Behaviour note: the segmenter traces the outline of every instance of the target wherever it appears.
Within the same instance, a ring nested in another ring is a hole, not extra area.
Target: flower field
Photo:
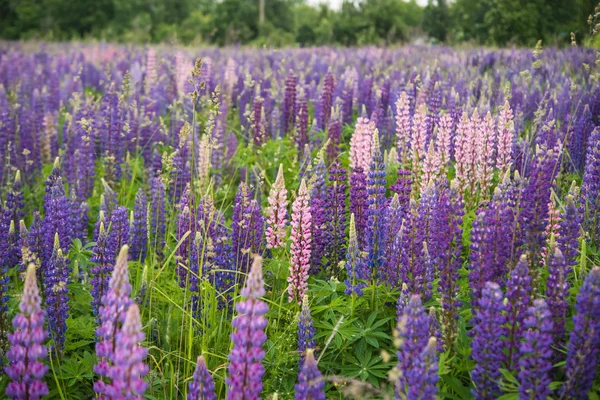
[[[205,49],[2,42],[0,46],[0,387],[6,398],[23,399],[328,399],[600,399],[600,90],[594,49],[453,49],[445,47],[256,50],[241,48]]]

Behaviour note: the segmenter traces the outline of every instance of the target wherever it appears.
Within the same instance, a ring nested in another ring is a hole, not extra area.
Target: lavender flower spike
[[[308,302],[308,295],[303,295],[302,310],[300,314],[298,326],[298,351],[300,354],[299,365],[301,369],[304,364],[306,351],[315,347],[315,342],[314,338],[315,334],[315,329],[313,325],[313,320],[310,313],[310,308]]]
[[[296,393],[295,396],[295,400],[325,400],[325,383],[320,372],[316,361],[314,357],[314,351],[311,349],[307,349],[306,359],[298,377],[298,382],[295,386]]]
[[[207,367],[206,362],[203,356],[199,355],[197,359],[197,363],[193,378],[189,385],[187,400],[216,400],[214,381]]]
[[[226,382],[229,389],[227,395],[227,400],[259,400],[262,390],[262,378],[265,371],[261,362],[265,355],[262,347],[268,338],[264,332],[267,322],[265,315],[268,310],[267,304],[258,298],[265,294],[262,270],[262,257],[256,255],[245,285],[241,292],[244,301],[237,303],[236,308],[238,315],[232,322],[234,330],[231,336],[233,348],[229,356],[228,376]]]
[[[41,307],[41,299],[36,277],[35,265],[30,263],[27,269],[23,294],[19,307],[20,312],[13,320],[13,325],[15,332],[8,335],[11,347],[7,354],[9,365],[5,370],[11,381],[6,388],[6,395],[14,399],[24,399],[33,400],[38,399],[48,394],[48,388],[43,378],[49,368],[40,361],[47,356],[47,350],[43,343],[48,334],[44,329],[44,313]]]
[[[312,239],[312,219],[310,211],[310,198],[305,180],[303,179],[300,186],[297,197],[292,206],[291,252],[292,256],[288,281],[289,284],[288,289],[290,303],[296,298],[299,305],[307,289],[308,274],[310,266],[310,262]]]

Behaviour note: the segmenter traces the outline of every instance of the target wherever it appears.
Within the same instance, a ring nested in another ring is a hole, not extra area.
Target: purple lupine
[[[64,253],[68,252],[71,242],[70,231],[70,227],[68,223],[70,212],[70,203],[66,195],[62,184],[62,180],[59,175],[54,184],[49,189],[44,201],[45,215],[43,224],[44,236],[44,249],[41,256],[44,263],[48,262],[52,255],[55,234],[58,233],[60,240],[61,247]]]
[[[298,100],[298,112],[296,116],[295,129],[295,133],[294,138],[298,152],[299,158],[302,157],[302,153],[308,143],[308,122],[309,117],[308,112],[308,106],[306,97],[303,95],[301,95]]]
[[[578,263],[579,249],[580,248],[579,239],[581,235],[582,215],[581,207],[576,202],[576,190],[574,186],[565,199],[565,203],[559,215],[559,235],[557,239],[557,246],[561,251],[569,268],[573,267]]]
[[[587,399],[595,378],[597,367],[600,360],[600,267],[596,266],[589,273],[580,289],[575,306],[576,313],[573,318],[574,326],[569,338],[565,369],[566,380],[561,389],[558,399]]]
[[[53,252],[45,273],[45,283],[44,287],[45,293],[46,313],[48,320],[48,325],[50,336],[54,341],[54,347],[57,354],[62,354],[67,326],[66,321],[69,315],[68,302],[70,298],[67,286],[69,283],[69,274],[68,259],[64,256],[60,246],[58,233],[56,234]]]
[[[44,243],[44,239],[43,220],[38,211],[34,211],[33,216],[33,220],[28,232],[22,233],[21,234],[22,239],[26,236],[26,240],[23,241],[22,248],[25,244],[28,249],[31,257],[33,257],[39,261],[42,255]],[[42,268],[37,268],[36,272],[41,289],[43,292],[44,272]],[[24,271],[27,267],[28,263],[22,263],[20,271]]]
[[[313,320],[310,313],[310,309],[308,301],[308,295],[304,295],[302,302],[302,309],[299,317],[298,328],[298,351],[300,355],[299,360],[299,367],[301,368],[304,363],[306,351],[309,349],[314,349],[316,344],[314,337],[315,335],[315,329],[313,325]]]
[[[355,217],[356,228],[359,239],[360,237],[359,243],[360,247],[364,248],[366,244],[366,235],[368,216],[367,210],[368,206],[367,202],[368,198],[366,179],[366,175],[361,167],[356,167],[353,171],[350,178],[350,211]]]
[[[400,206],[403,214],[407,214],[405,213],[408,212],[410,203],[410,197],[412,189],[411,171],[402,169],[398,169],[398,177],[396,183],[390,186],[391,191],[398,194]]]
[[[213,379],[207,367],[206,362],[203,356],[198,355],[196,367],[192,379],[189,383],[188,388],[187,400],[216,400],[215,388]]]
[[[196,223],[188,205],[184,204],[180,204],[176,232],[176,239],[179,245],[176,251],[176,269],[179,286],[184,289],[189,283],[191,267],[191,262],[190,258],[196,233]],[[185,193],[181,200],[186,199]]]
[[[444,346],[442,338],[442,333],[440,324],[438,320],[435,307],[431,307],[429,311],[429,322],[430,320],[429,329],[429,337],[436,337],[436,343],[437,351],[440,353],[444,351]]]
[[[311,256],[311,273],[315,274],[321,271],[321,267],[327,244],[327,234],[326,230],[327,226],[326,193],[326,169],[324,161],[324,153],[320,152],[314,165],[312,173],[310,193],[311,235],[312,233]]]
[[[496,398],[500,395],[499,383],[501,376],[500,369],[504,360],[502,336],[505,334],[504,321],[505,323],[503,295],[498,283],[486,282],[481,294],[473,320],[473,339],[471,349],[471,357],[476,363],[471,375],[474,386],[473,392],[476,399],[481,400]]]
[[[113,250],[109,245],[109,235],[104,226],[102,221],[99,227],[98,234],[95,241],[96,244],[92,250],[92,255],[90,261],[94,264],[90,271],[91,279],[91,293],[93,298],[92,303],[94,314],[99,317],[99,313],[103,297],[106,293],[108,289],[109,279],[114,267],[115,258],[115,254]]]
[[[349,235],[345,266],[347,271],[347,278],[345,281],[346,288],[345,292],[347,295],[351,294],[355,294],[359,296],[363,294],[362,289],[367,285],[363,282],[359,282],[362,280],[368,279],[368,264],[361,254],[358,241],[357,233],[354,220],[354,215],[352,212],[349,227]]]
[[[329,144],[327,148],[327,159],[330,163],[334,161],[338,156],[340,152],[341,135],[342,127],[341,123],[338,119],[333,119],[329,124],[327,132],[329,141]]]
[[[248,187],[246,183],[241,182],[235,199],[232,222],[232,240],[235,270],[239,273],[248,273],[251,263],[251,254],[260,254],[262,250],[262,246],[264,226],[263,218],[260,207],[256,201],[252,199],[253,193]],[[237,278],[238,280],[244,275],[238,274]]]
[[[7,335],[12,348],[6,354],[10,364],[4,369],[10,380],[6,389],[6,395],[14,399],[25,399],[32,400],[39,399],[48,394],[48,388],[43,378],[49,368],[40,361],[47,357],[47,350],[43,343],[48,335],[44,328],[44,312],[41,308],[41,299],[36,278],[35,265],[30,264],[27,268],[23,293],[19,306],[20,313],[16,315],[13,321],[14,332]]]
[[[508,263],[512,255],[511,239],[513,235],[512,222],[514,218],[514,211],[506,202],[495,197],[486,207],[479,208],[471,230],[470,263],[469,281],[472,294],[472,306],[475,307],[486,281],[497,282],[500,286],[504,285],[504,277],[508,271]]]
[[[529,267],[527,255],[522,255],[516,266],[511,272],[507,285],[506,297],[510,300],[506,306],[506,351],[507,349],[506,368],[510,371],[516,371],[519,357],[519,344],[523,336],[524,326],[524,322],[528,308],[531,302],[531,277],[529,273]]]
[[[96,353],[99,359],[93,369],[101,379],[94,384],[94,389],[96,393],[108,395],[105,390],[106,384],[106,378],[110,378],[110,370],[114,365],[114,357],[117,350],[117,333],[121,327],[125,320],[127,311],[129,307],[133,302],[130,298],[131,286],[129,282],[128,267],[127,263],[128,257],[128,246],[124,245],[121,249],[106,292],[103,296],[99,313],[99,326],[96,331],[98,341],[96,344]]]
[[[326,235],[326,244],[325,249],[328,260],[328,266],[330,271],[334,270],[340,262],[344,259],[346,244],[346,214],[347,210],[346,199],[346,186],[347,180],[346,171],[339,161],[334,161],[330,167],[329,174],[329,185],[327,188],[327,195],[325,199],[326,225],[325,231]]]
[[[236,304],[238,315],[232,322],[234,331],[231,335],[233,347],[229,356],[228,376],[225,381],[228,387],[227,400],[259,400],[262,390],[262,380],[265,370],[261,362],[265,355],[262,345],[266,342],[267,337],[264,331],[268,322],[265,316],[268,310],[268,305],[260,299],[265,293],[262,271],[262,258],[256,254],[244,288],[242,289],[241,294],[244,300]]]
[[[160,177],[154,177],[150,179],[150,212],[151,232],[150,236],[152,239],[152,246],[156,249],[157,253],[161,254],[165,244],[166,221],[165,218],[165,187],[163,182]]]
[[[549,252],[547,263],[548,276],[546,284],[546,300],[552,317],[554,342],[558,345],[563,344],[566,332],[565,327],[566,320],[569,307],[568,303],[570,284],[569,286],[568,276],[571,268],[567,266],[566,261],[561,252],[556,246],[551,246]]]
[[[317,116],[318,120],[318,128],[321,130],[325,130],[328,125],[331,115],[331,110],[333,103],[333,94],[335,82],[335,78],[331,72],[328,72],[325,76],[323,80],[323,86],[319,105],[320,111]]]
[[[128,308],[124,319],[122,328],[116,333],[114,351],[111,355],[110,359],[112,363],[107,370],[107,376],[110,382],[98,381],[94,384],[94,391],[98,394],[98,398],[103,400],[116,399],[141,399],[147,389],[148,383],[143,379],[149,373],[149,368],[144,361],[148,352],[146,348],[139,344],[145,337],[142,326],[138,304],[132,303]]]
[[[408,395],[413,393],[410,390],[412,381],[415,376],[415,368],[428,342],[429,323],[428,316],[423,306],[419,295],[413,294],[404,308],[402,316],[398,325],[398,333],[400,341],[400,346],[397,352],[398,362],[396,367],[400,373],[395,389],[398,397],[401,394]]]
[[[407,372],[406,379],[408,383],[407,399],[437,400],[437,383],[439,378],[438,371],[438,358],[437,341],[436,337],[429,337],[428,341],[425,347],[413,363],[411,370]]]
[[[147,250],[148,230],[147,221],[148,207],[145,193],[141,187],[136,194],[134,209],[132,226],[130,228],[130,252],[132,260],[139,260],[142,264],[145,259]]]
[[[4,356],[8,346],[8,341],[7,334],[9,330],[8,309],[8,304],[9,297],[7,293],[10,280],[8,273],[8,269],[13,267],[11,259],[11,238],[14,234],[14,223],[12,220],[8,225],[8,213],[3,213],[4,210],[0,207],[0,361],[0,366],[3,365]]]
[[[551,313],[549,307],[543,299],[536,299],[528,310],[524,325],[526,329],[524,336],[524,340],[520,345],[520,349],[521,357],[519,361],[519,366],[520,370],[518,374],[520,398],[536,400],[546,399],[551,393],[549,386],[551,381],[549,373],[552,368],[551,355],[552,357],[552,347],[553,342],[552,337],[553,326]]]
[[[450,348],[453,344],[457,334],[456,321],[461,303],[457,298],[458,294],[458,283],[459,277],[458,272],[461,266],[460,256],[462,249],[462,228],[463,204],[459,194],[451,189],[445,188],[440,192],[433,216],[431,227],[430,254],[440,279],[438,289],[442,305],[441,316],[441,322],[444,327],[444,344]]]
[[[401,233],[404,215],[403,216],[398,194],[396,193],[387,206],[384,214],[384,218],[386,222],[386,228],[384,248],[383,253],[386,255],[381,273],[380,280],[389,284],[393,289],[400,285],[400,272],[398,266],[400,265],[401,255],[402,237]]]
[[[325,382],[322,377],[322,375],[318,368],[317,362],[314,356],[314,351],[311,349],[307,349],[306,358],[302,365],[298,378],[298,382],[295,386],[295,400],[325,400]]]
[[[19,170],[16,170],[15,176],[13,184],[11,188],[8,192],[6,196],[5,209],[9,217],[10,221],[14,221],[16,228],[19,221],[23,218],[25,214],[23,210],[25,204],[23,190],[23,185],[21,179],[21,175]],[[17,234],[19,232],[17,227]]]
[[[370,276],[373,280],[378,279],[380,282],[384,276],[383,268],[385,257],[386,227],[385,212],[387,205],[387,200],[385,196],[386,188],[386,173],[385,166],[381,152],[378,133],[375,130],[371,150],[371,161],[370,168],[368,172],[367,187],[368,198],[367,203],[368,207],[367,212],[368,224],[368,228],[366,232],[367,240],[368,260],[370,272]]]
[[[585,171],[583,177],[583,182],[581,190],[583,200],[587,206],[586,209],[586,226],[592,240],[596,241],[600,239],[600,230],[598,227],[598,221],[600,221],[600,129],[595,128],[589,139],[585,167]]]
[[[122,205],[112,210],[110,217],[110,225],[109,229],[110,233],[108,241],[108,245],[113,253],[116,254],[120,251],[121,247],[129,243],[129,220],[128,209]]]
[[[296,93],[297,77],[291,71],[285,81],[285,92],[283,112],[282,119],[283,117],[283,130],[284,134],[288,132],[293,127],[294,123],[294,109],[296,105]]]

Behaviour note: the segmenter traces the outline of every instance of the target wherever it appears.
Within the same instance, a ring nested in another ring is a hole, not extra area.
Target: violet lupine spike
[[[408,388],[407,399],[436,400],[438,391],[437,384],[439,378],[438,371],[438,346],[436,337],[431,336],[425,347],[414,362],[413,367],[407,374]]]
[[[262,269],[262,258],[256,254],[244,288],[242,289],[241,294],[244,300],[236,304],[237,315],[232,322],[234,331],[231,335],[233,346],[229,358],[228,375],[225,382],[228,387],[227,400],[259,400],[262,390],[262,380],[265,370],[261,362],[265,355],[262,347],[268,338],[264,331],[268,322],[265,316],[268,311],[268,305],[260,299],[265,293]]]
[[[357,231],[355,227],[355,218],[353,213],[351,213],[349,228],[349,237],[345,265],[347,272],[347,279],[345,282],[346,287],[345,294],[355,294],[359,296],[363,294],[362,289],[367,286],[363,281],[368,279],[368,265],[361,253],[359,246],[357,235]]]
[[[71,243],[70,228],[68,223],[70,212],[70,203],[66,195],[62,184],[62,180],[59,176],[49,190],[44,202],[45,214],[43,225],[44,235],[44,249],[41,257],[45,264],[50,260],[52,254],[55,234],[58,233],[63,252],[67,253]]]
[[[296,93],[297,77],[291,71],[285,81],[285,92],[283,112],[283,131],[285,135],[294,125],[294,110],[296,103]]]
[[[559,230],[560,234],[557,239],[557,245],[560,249],[570,269],[578,263],[579,251],[580,248],[579,239],[581,235],[583,214],[581,206],[576,203],[576,196],[577,189],[573,185],[565,200],[565,204],[560,213],[559,218]]]
[[[325,254],[325,248],[327,244],[327,234],[325,230],[327,222],[326,197],[326,169],[324,161],[324,150],[320,150],[314,164],[310,181],[310,199],[311,231],[312,240],[311,249],[311,267],[310,271],[315,274],[321,271],[323,257]]]
[[[493,176],[493,172],[495,165],[494,150],[495,138],[496,140],[494,124],[489,110],[485,117],[480,123],[477,131],[476,142],[477,155],[476,156],[476,168],[475,172],[477,180],[479,184],[479,188],[481,195],[484,199],[489,198],[489,192]]]
[[[387,200],[385,196],[386,188],[386,171],[381,152],[378,133],[375,129],[373,137],[371,160],[367,181],[368,205],[367,213],[368,219],[367,241],[368,259],[370,272],[369,274],[372,279],[378,279],[380,282],[385,274],[383,269],[385,258],[385,246],[388,221],[384,218],[387,205]]]
[[[347,211],[346,198],[346,188],[347,178],[346,171],[339,161],[335,161],[330,165],[329,176],[329,185],[327,188],[327,195],[325,199],[326,225],[326,244],[325,249],[328,259],[328,267],[331,272],[344,259],[346,246],[346,215]]]
[[[357,167],[352,173],[350,179],[350,212],[355,215],[355,220],[357,233],[360,238],[360,247],[364,248],[366,244],[366,235],[368,216],[368,205],[367,203],[368,197],[366,181],[366,176],[362,167]]]
[[[598,241],[600,238],[600,228],[598,228],[598,222],[600,218],[600,130],[596,127],[588,139],[588,146],[582,185],[581,191],[583,200],[587,204],[586,211],[587,211],[586,226],[590,233],[590,236],[593,241]]]
[[[13,184],[11,188],[8,192],[6,196],[5,208],[11,221],[14,221],[15,224],[18,224],[21,219],[25,216],[23,209],[25,204],[23,190],[23,186],[21,178],[21,174],[19,170],[16,170],[15,176]],[[17,229],[17,235],[18,233],[18,227]]]
[[[558,399],[587,399],[589,391],[592,387],[600,358],[600,267],[595,266],[586,277],[577,297],[573,322],[574,326],[569,338],[565,369],[565,381],[559,393]]]
[[[515,131],[513,119],[513,112],[507,99],[498,116],[497,129],[497,142],[496,165],[502,176],[507,171],[512,163],[512,159],[513,147],[515,139]]]
[[[187,400],[216,400],[215,388],[213,379],[207,367],[206,362],[203,356],[199,355],[197,359],[197,362],[193,377],[188,386]]]
[[[398,172],[398,177],[396,183],[390,186],[391,191],[398,194],[398,198],[403,215],[408,212],[410,203],[410,198],[412,190],[412,184],[411,173],[409,170],[399,169]]]
[[[298,378],[298,382],[295,386],[295,400],[325,400],[325,382],[322,377],[322,375],[318,368],[317,362],[315,358],[313,349],[307,349],[306,358],[301,368]]]
[[[161,254],[165,243],[166,220],[165,213],[166,213],[165,206],[165,187],[160,177],[155,177],[150,179],[150,222],[152,243],[158,254]]]
[[[370,167],[373,138],[376,129],[374,124],[367,118],[359,117],[356,122],[355,129],[350,141],[350,168],[355,172],[359,166],[364,171],[368,171]]]
[[[519,344],[523,337],[525,316],[530,305],[531,301],[531,278],[529,270],[529,261],[526,255],[522,255],[516,266],[512,271],[509,279],[507,283],[507,289],[506,296],[509,300],[506,305],[506,340],[505,345],[507,352],[506,362],[505,367],[510,371],[517,371],[519,356]]]
[[[109,236],[104,227],[104,223],[101,221],[99,228],[98,235],[95,241],[96,244],[92,250],[92,255],[90,261],[94,264],[90,271],[91,279],[91,293],[93,298],[92,303],[94,313],[99,319],[99,313],[103,297],[108,290],[109,278],[113,271],[115,259],[115,254],[113,250],[109,245]]]
[[[552,316],[554,343],[561,346],[564,342],[566,332],[565,326],[567,315],[569,308],[568,302],[570,285],[569,284],[568,277],[571,268],[567,266],[566,261],[560,250],[554,245],[549,246],[549,252],[547,264],[548,276],[546,283],[546,301],[549,307]],[[551,238],[552,243],[554,238]]]
[[[136,194],[133,215],[133,221],[130,228],[130,253],[132,260],[139,260],[142,264],[145,260],[147,251],[148,233],[148,206],[145,193],[141,187]]]
[[[47,337],[47,333],[44,329],[44,312],[41,308],[41,298],[36,278],[35,265],[30,264],[27,268],[23,293],[19,306],[20,313],[16,315],[13,321],[14,332],[7,335],[12,346],[6,355],[10,364],[4,369],[10,380],[6,389],[6,395],[14,399],[25,399],[34,400],[39,399],[48,394],[48,388],[43,379],[49,368],[40,361],[47,357],[47,350],[43,343]]]
[[[308,302],[308,295],[304,294],[302,301],[302,309],[299,317],[298,328],[298,351],[300,355],[299,360],[299,366],[301,369],[304,362],[307,349],[314,349],[316,344],[314,337],[315,335],[315,329],[313,325],[313,320],[311,316],[309,303]]]
[[[322,92],[319,105],[320,105],[320,111],[318,114],[318,126],[320,130],[325,130],[328,125],[331,115],[331,110],[333,103],[333,94],[334,89],[335,81],[334,75],[329,71],[325,76],[323,80],[323,85]]]
[[[386,256],[384,260],[380,278],[382,282],[389,284],[393,288],[397,288],[400,284],[400,272],[398,267],[401,257],[402,235],[401,235],[404,216],[400,203],[398,194],[396,192],[384,211],[384,219],[386,222],[386,231],[384,235],[385,239],[383,252]]]
[[[408,96],[406,92],[402,91],[395,105],[396,107],[396,131],[399,160],[402,164],[406,162],[410,150],[411,136],[412,138],[411,119],[410,104]]]
[[[60,246],[58,234],[56,234],[53,253],[45,273],[45,283],[44,287],[45,293],[46,314],[48,319],[48,325],[50,336],[54,341],[54,346],[57,354],[62,355],[63,348],[67,326],[66,321],[69,315],[69,309],[68,304],[70,297],[68,293],[69,275],[68,259],[64,256]]]
[[[196,233],[195,230],[196,221],[194,221],[193,216],[188,205],[186,205],[179,211],[176,235],[176,239],[178,243],[181,243],[176,252],[176,258],[177,262],[176,271],[178,278],[178,283],[181,288],[185,288],[189,282],[191,265],[190,259],[194,238]],[[187,234],[187,237],[184,239]]]
[[[437,352],[442,353],[444,350],[444,346],[442,336],[442,332],[440,324],[438,320],[435,307],[431,307],[429,311],[429,337],[433,337],[437,339],[436,340]]]
[[[146,348],[139,344],[145,337],[142,326],[138,304],[132,303],[128,308],[124,319],[122,328],[115,334],[115,348],[110,358],[111,364],[107,372],[109,382],[97,381],[94,385],[94,389],[100,399],[106,400],[113,399],[141,399],[147,389],[148,383],[143,379],[149,373],[149,368],[144,361],[148,352]]]
[[[14,223],[12,220],[8,226],[8,221],[7,214],[3,215],[3,210],[0,205],[0,360],[4,360],[4,356],[8,347],[8,339],[7,334],[9,330],[8,305],[9,296],[7,292],[10,281],[8,274],[8,269],[12,267],[10,259],[10,240],[11,232],[14,228]],[[3,361],[0,361],[0,366],[4,364]]]
[[[312,218],[310,210],[310,197],[305,180],[303,178],[297,196],[292,205],[291,229],[291,251],[292,257],[290,267],[290,273],[288,279],[288,290],[290,303],[295,299],[300,305],[307,288],[308,274],[310,266],[311,251],[312,243]]]
[[[235,270],[246,274],[249,270],[252,263],[251,254],[261,254],[263,230],[263,218],[256,200],[252,199],[253,194],[247,184],[242,182],[235,197],[232,224],[232,240]],[[241,278],[237,277],[238,281]]]
[[[98,359],[94,369],[101,379],[94,384],[94,389],[96,393],[108,395],[104,390],[107,382],[106,378],[110,378],[110,374],[111,368],[115,366],[114,361],[114,354],[117,349],[116,336],[118,332],[125,320],[127,311],[129,307],[133,302],[130,297],[131,289],[131,285],[129,281],[128,266],[127,262],[128,258],[128,246],[123,246],[120,251],[114,270],[110,279],[109,286],[105,295],[103,295],[99,315],[99,326],[96,331],[98,341],[96,344],[96,352]]]
[[[451,162],[452,140],[452,117],[450,113],[446,113],[440,117],[440,123],[437,134],[436,143],[438,150],[440,161],[440,165],[444,168],[442,169],[444,176],[447,166]]]
[[[500,395],[499,382],[501,378],[500,369],[505,358],[502,337],[505,333],[504,323],[505,319],[504,313],[505,309],[503,295],[498,284],[491,282],[486,282],[481,294],[479,305],[473,318],[473,336],[471,357],[476,363],[471,375],[474,385],[473,393],[476,399],[481,400],[496,398]]]
[[[414,374],[416,365],[428,342],[429,321],[419,295],[413,294],[404,308],[403,313],[398,324],[398,336],[400,345],[397,352],[398,362],[396,367],[400,374],[397,380],[395,389],[398,396],[402,394],[406,396],[410,393],[410,385],[415,378]]]
[[[536,299],[528,310],[524,323],[526,330],[524,334],[524,340],[520,345],[520,349],[521,357],[519,361],[520,370],[518,374],[519,386],[519,394],[521,399],[545,399],[552,393],[549,386],[551,382],[550,373],[552,366],[552,347],[553,341],[552,336],[553,326],[551,313],[549,307],[543,299]]]
[[[110,232],[108,244],[111,248],[112,252],[116,254],[120,251],[121,247],[129,243],[129,213],[127,208],[123,206],[120,206],[112,210],[110,217]]]
[[[329,144],[327,148],[327,159],[328,163],[332,163],[339,155],[341,150],[340,149],[342,129],[342,123],[337,119],[333,119],[329,124],[327,132],[328,136]]]
[[[283,172],[283,165],[280,164],[276,180],[271,189],[268,199],[269,206],[265,209],[265,214],[267,218],[267,228],[265,233],[267,245],[267,248],[279,248],[285,246],[286,232],[288,221],[287,209],[288,205],[287,192]]]
[[[294,138],[298,152],[299,160],[302,156],[302,153],[309,141],[308,134],[308,124],[309,122],[308,105],[306,97],[301,90],[297,105],[298,111],[295,122],[295,133]]]

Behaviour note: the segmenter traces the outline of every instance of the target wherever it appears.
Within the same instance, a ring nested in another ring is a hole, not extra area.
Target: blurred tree
[[[450,17],[449,9],[446,0],[437,0],[437,4],[434,4],[433,0],[429,0],[428,4],[423,11],[422,26],[423,31],[427,33],[431,37],[441,42],[445,42],[452,24]]]

